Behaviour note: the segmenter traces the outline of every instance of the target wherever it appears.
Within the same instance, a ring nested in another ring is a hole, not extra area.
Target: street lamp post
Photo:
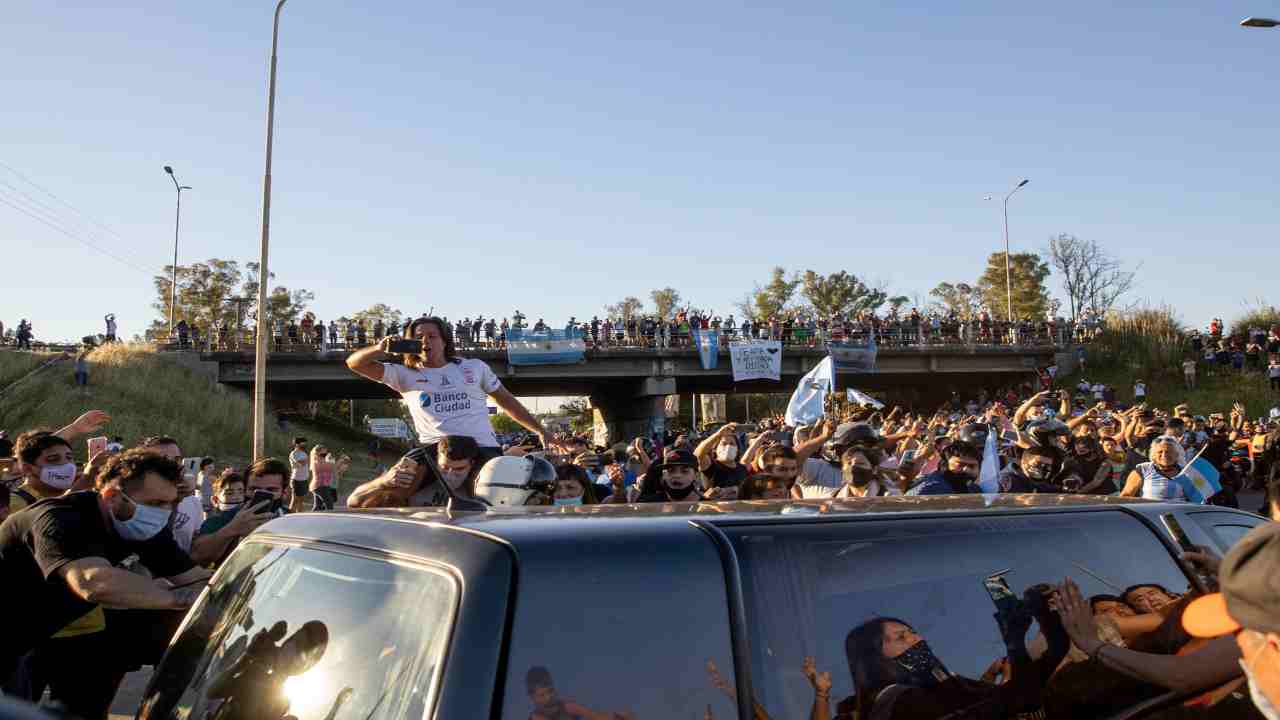
[[[257,325],[255,344],[254,417],[253,455],[255,462],[266,456],[265,430],[266,372],[266,345],[268,333],[267,288],[270,279],[268,261],[274,110],[276,83],[278,33],[280,15],[286,0],[279,0],[274,11],[272,45],[270,61],[263,199],[261,242],[260,250]]]
[[[1241,27],[1262,28],[1274,28],[1280,25],[1280,21],[1268,18],[1254,17],[1251,16],[1244,19],[1240,22]]]
[[[1003,229],[1005,252],[1006,285],[1007,305],[1007,318],[1009,322],[1013,322],[1011,283],[1011,266],[1008,221],[1008,203],[1011,197],[1020,189],[1029,183],[1029,179],[1023,178],[1003,199]],[[984,198],[989,200],[993,197],[989,195]]]
[[[181,191],[193,189],[189,186],[180,185],[171,166],[165,165],[164,169],[174,183],[177,193],[177,198],[175,216],[174,247],[174,256],[172,268],[171,289],[171,298],[169,316],[169,324],[170,336],[173,336],[175,324],[177,272],[178,262],[178,246],[180,221]]]

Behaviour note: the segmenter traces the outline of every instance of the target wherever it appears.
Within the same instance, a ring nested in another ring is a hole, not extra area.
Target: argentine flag
[[[826,394],[834,388],[834,369],[832,357],[827,356],[813,369],[801,379],[789,402],[785,416],[786,423],[793,427],[812,424],[824,416]]]
[[[720,339],[718,330],[695,330],[693,331],[702,369],[707,370],[717,369]]]
[[[1198,454],[1174,479],[1181,486],[1188,501],[1201,504],[1205,503],[1222,489],[1220,482],[1220,474],[1210,461]]]
[[[977,483],[984,494],[1000,493],[1000,488],[998,479],[1000,468],[999,456],[997,449],[997,433],[993,428],[989,428],[984,448],[982,461]]]
[[[521,330],[509,330],[506,335],[508,352],[508,362],[512,365],[572,364],[584,361],[585,351],[585,342],[578,331],[547,330],[543,332],[526,334]]]

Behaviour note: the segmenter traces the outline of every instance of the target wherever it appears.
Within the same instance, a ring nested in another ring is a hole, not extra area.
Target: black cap
[[[682,449],[674,449],[666,451],[662,462],[656,466],[660,469],[665,469],[669,467],[674,467],[685,466],[695,468],[699,468],[699,462],[692,452]]]
[[[1201,637],[1214,637],[1234,632],[1242,627],[1265,633],[1280,633],[1280,523],[1269,522],[1249,532],[1224,557],[1219,572],[1220,592],[1196,600],[1187,607],[1183,621],[1185,629],[1193,635]]]

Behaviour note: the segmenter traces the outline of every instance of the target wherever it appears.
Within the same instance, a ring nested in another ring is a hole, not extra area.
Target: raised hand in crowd
[[[77,418],[70,424],[58,430],[55,434],[68,440],[95,432],[110,421],[111,417],[104,411],[98,410],[90,410]]]

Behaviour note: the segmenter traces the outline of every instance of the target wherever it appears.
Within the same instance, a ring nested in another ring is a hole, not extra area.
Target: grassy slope
[[[0,352],[0,389],[2,389],[48,360],[58,356],[57,354],[49,353],[37,353],[13,351],[7,350]]]
[[[1280,403],[1280,394],[1271,392],[1266,375],[1255,373],[1240,374],[1230,370],[1215,369],[1215,375],[1209,376],[1203,363],[1198,369],[1196,390],[1186,390],[1181,368],[1143,374],[1135,370],[1126,370],[1112,367],[1098,368],[1091,365],[1087,369],[1059,379],[1058,386],[1074,389],[1082,377],[1094,383],[1099,382],[1116,387],[1118,399],[1132,403],[1133,382],[1140,377],[1147,381],[1147,404],[1169,411],[1178,404],[1188,403],[1192,414],[1207,415],[1216,411],[1228,416],[1234,402],[1244,403],[1250,418],[1267,415],[1269,409]]]
[[[145,346],[115,345],[97,349],[90,356],[90,389],[86,395],[74,389],[70,360],[31,379],[0,401],[0,425],[12,434],[36,427],[60,428],[88,409],[104,409],[113,419],[101,432],[109,436],[122,435],[127,446],[148,435],[165,434],[175,437],[189,456],[214,456],[219,467],[245,465],[250,458],[252,443],[252,409],[249,395],[225,388],[171,362]],[[369,435],[337,424],[291,420],[283,433],[270,423],[267,436],[269,454],[284,459],[294,435],[305,435],[311,444],[323,443],[333,452],[350,454],[354,465],[343,481],[345,491],[372,476],[373,466],[366,449]],[[7,384],[4,379],[28,362],[32,368],[48,356],[33,360],[7,357],[10,353],[0,354],[0,386]],[[73,444],[81,457],[86,449],[82,439]]]

